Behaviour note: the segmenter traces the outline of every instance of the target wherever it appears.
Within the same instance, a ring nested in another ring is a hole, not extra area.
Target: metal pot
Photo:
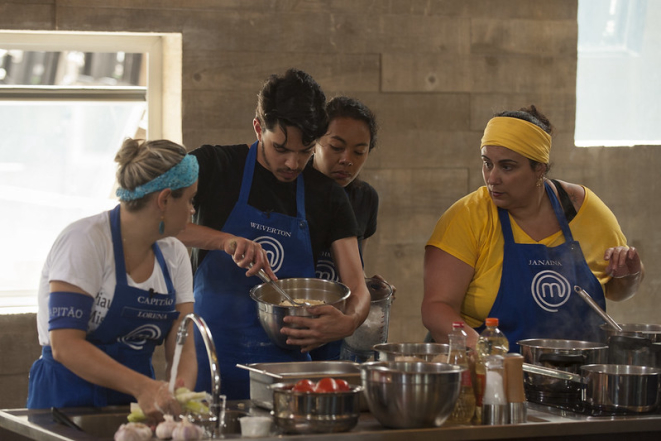
[[[661,325],[657,324],[619,324],[622,329],[622,332],[617,332],[606,324],[600,326],[605,333],[607,342],[607,338],[613,335],[622,335],[627,336],[647,338],[653,343],[661,343]]]
[[[585,365],[580,367],[580,375],[524,363],[523,368],[524,372],[532,373],[573,382],[579,385],[581,392],[581,400],[591,407],[608,411],[622,411],[642,413],[649,412],[657,408],[661,391],[661,369],[657,368],[641,366],[602,364]]]
[[[616,331],[610,327],[602,325],[601,327],[605,334],[609,346],[608,357],[608,363],[613,364],[626,364],[661,368],[661,325],[651,324],[620,324],[621,332]]]
[[[525,363],[563,371],[572,374],[579,374],[581,365],[602,364],[607,362],[608,345],[601,343],[573,340],[551,339],[528,339],[517,342]],[[580,385],[567,379],[557,378],[524,372],[524,386],[528,395],[551,396],[565,396],[579,398],[581,391]]]

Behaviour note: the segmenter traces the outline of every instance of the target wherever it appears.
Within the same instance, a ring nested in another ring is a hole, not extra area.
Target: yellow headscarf
[[[544,164],[548,164],[550,159],[551,140],[551,136],[538,126],[522,119],[510,117],[494,117],[488,122],[481,140],[481,147],[488,145],[492,145],[504,147],[519,153],[525,157]]]

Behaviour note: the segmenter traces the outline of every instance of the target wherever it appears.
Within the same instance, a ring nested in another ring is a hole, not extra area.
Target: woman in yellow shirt
[[[643,277],[643,265],[636,249],[628,246],[614,215],[594,193],[581,185],[547,179],[552,127],[546,118],[533,106],[525,110],[504,112],[490,119],[481,142],[482,174],[486,185],[458,201],[443,214],[426,246],[424,276],[423,322],[435,341],[445,341],[453,321],[464,321],[470,326],[468,344],[473,347],[486,317],[499,317],[499,327],[509,339],[511,348],[516,351],[516,342],[526,338],[554,338],[599,341],[601,318],[572,290],[575,285],[582,286],[604,310],[606,298],[619,302],[634,295]]]

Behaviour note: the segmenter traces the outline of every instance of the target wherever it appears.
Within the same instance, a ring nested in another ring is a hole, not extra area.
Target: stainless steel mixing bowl
[[[294,384],[288,383],[277,383],[270,386],[273,391],[273,417],[277,426],[287,433],[328,433],[349,431],[357,425],[360,412],[359,406],[360,396],[363,390],[361,386],[350,385],[351,390],[347,391],[329,392],[320,393],[316,392],[300,392],[292,390]]]
[[[441,426],[450,415],[459,396],[461,384],[461,375],[465,368],[445,363],[415,362],[389,362],[378,361],[364,363],[360,365],[362,383],[370,411],[383,426],[391,428],[417,428]]]
[[[300,349],[300,347],[286,344],[287,336],[280,332],[281,328],[288,325],[283,322],[284,317],[289,315],[313,317],[306,307],[294,306],[284,306],[279,304],[285,299],[267,282],[253,287],[250,292],[250,297],[256,301],[260,323],[269,337],[277,346],[287,349]],[[342,283],[314,278],[291,278],[274,281],[294,299],[301,299],[322,301],[344,312],[346,301],[351,293],[350,289]]]
[[[434,361],[447,362],[447,356],[449,352],[449,344],[435,343],[385,343],[372,346],[377,356],[378,361]]]

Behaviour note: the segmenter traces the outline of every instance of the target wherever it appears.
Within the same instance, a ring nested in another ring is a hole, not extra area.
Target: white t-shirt
[[[95,296],[87,332],[96,330],[107,314],[113,299],[116,283],[113,245],[108,211],[93,216],[79,220],[71,224],[62,231],[51,248],[42,271],[38,295],[38,309],[37,318],[39,341],[42,346],[50,344],[48,329],[49,312],[48,305],[50,292],[49,281],[61,281],[74,285]],[[177,238],[169,237],[157,241],[166,263],[176,294],[176,304],[194,301],[192,269],[186,247]],[[161,268],[155,258],[153,274],[143,283],[135,283],[127,273],[128,285],[142,289],[165,293],[167,289]]]

